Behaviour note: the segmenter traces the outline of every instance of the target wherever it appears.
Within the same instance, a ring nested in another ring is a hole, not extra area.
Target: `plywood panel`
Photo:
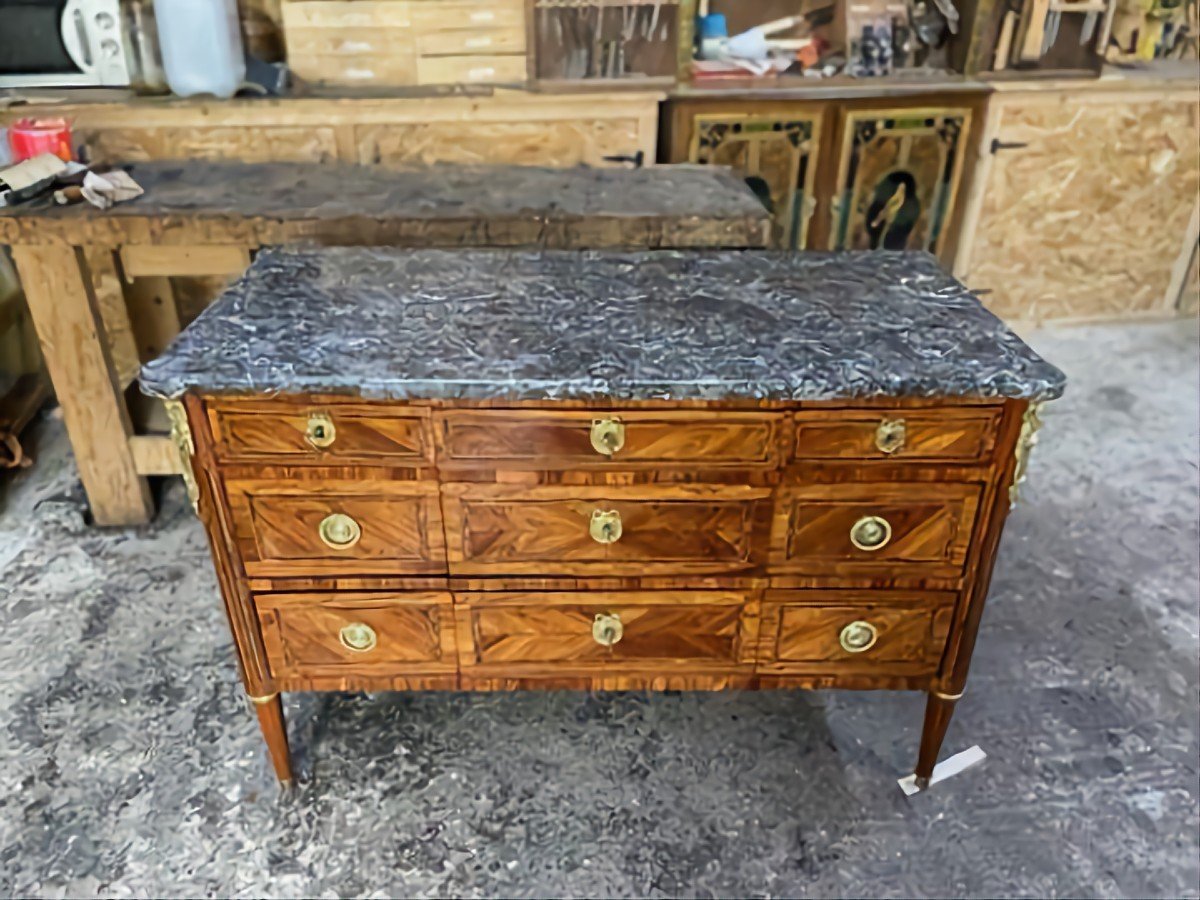
[[[443,162],[462,164],[479,163],[500,163],[566,166],[580,164],[603,165],[605,156],[631,155],[644,148],[644,138],[640,131],[638,119],[630,117],[607,119],[575,119],[555,121],[512,121],[504,122],[448,121],[360,126],[356,128],[357,162],[368,164],[377,163],[397,166]]]
[[[198,123],[193,127],[136,128],[95,126],[76,130],[76,143],[87,143],[91,162],[112,164],[159,159],[235,159],[247,162],[283,161],[298,162],[328,162],[338,158],[334,128],[324,127],[208,127]]]
[[[1152,94],[1139,93],[1068,96],[1015,95],[1003,98],[994,138],[1007,146],[993,155],[965,271],[969,286],[985,292],[984,303],[1003,317],[1027,319],[1090,319],[1166,312],[1178,301],[1168,289],[1200,184],[1200,148],[1196,145],[1200,104],[1192,91]]]

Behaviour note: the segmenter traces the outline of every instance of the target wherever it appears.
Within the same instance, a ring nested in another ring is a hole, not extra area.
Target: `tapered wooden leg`
[[[267,698],[251,698],[257,714],[261,730],[277,777],[282,784],[287,785],[292,782],[292,773],[286,726],[280,696],[276,694]]]
[[[961,694],[955,696],[929,692],[924,719],[924,723],[917,764],[915,770],[917,788],[923,789],[927,787],[934,768],[957,701]]]

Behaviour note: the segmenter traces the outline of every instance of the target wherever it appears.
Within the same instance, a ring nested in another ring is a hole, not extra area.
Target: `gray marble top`
[[[172,398],[192,389],[206,393],[341,393],[382,398],[555,399],[815,399],[934,396],[1052,398],[1062,394],[1065,376],[1034,353],[929,255],[896,253],[802,254],[760,251],[538,252],[325,248],[262,251],[247,273],[142,372],[142,388],[153,395]]]

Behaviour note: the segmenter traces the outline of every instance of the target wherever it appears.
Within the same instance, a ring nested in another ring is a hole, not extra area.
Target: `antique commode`
[[[906,254],[796,255],[755,251],[547,252],[340,249],[263,251],[246,275],[142,373],[144,389],[171,402],[176,437],[196,478],[188,485],[208,533],[244,679],[280,780],[292,777],[280,691],[569,688],[622,689],[831,688],[920,690],[929,694],[916,774],[928,779],[956,701],[962,694],[1003,523],[1033,439],[1038,402],[1060,395],[1065,381],[927,256]]]

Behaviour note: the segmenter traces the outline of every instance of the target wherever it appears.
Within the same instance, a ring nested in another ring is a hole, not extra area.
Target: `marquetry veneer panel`
[[[315,403],[306,407],[287,402],[265,400],[214,404],[207,409],[218,458],[222,460],[335,464],[359,462],[392,465],[430,465],[433,460],[433,445],[428,410],[359,403]],[[314,421],[323,422],[318,427],[332,428],[328,446],[318,446],[311,438],[310,431]]]
[[[450,594],[444,593],[341,593],[257,595],[255,601],[272,673],[281,678],[343,677],[348,674],[393,676],[445,675],[457,672],[456,632]],[[343,628],[365,625],[370,628],[376,642],[367,650],[355,650],[340,639]]]
[[[961,574],[967,555],[983,485],[947,483],[845,482],[832,484],[789,484],[781,487],[776,505],[771,560],[773,570],[810,575],[931,577],[954,578]],[[850,537],[858,522],[873,516],[887,521],[891,537],[877,549],[861,549]]]
[[[547,470],[574,469],[716,468],[720,467],[765,468],[777,465],[782,456],[779,438],[783,416],[779,414],[697,411],[645,411],[459,410],[438,414],[435,419],[439,442],[439,465],[448,471],[470,467]],[[622,443],[614,453],[604,455],[591,444],[591,428],[597,420],[614,420],[622,426]]]
[[[647,666],[679,668],[753,665],[757,631],[757,601],[745,605],[745,596],[735,591],[596,592],[511,593],[471,593],[455,595],[462,668],[489,666],[520,670],[523,676],[569,674],[578,669],[617,671]],[[617,617],[623,632],[619,641],[607,647],[597,641],[592,632],[597,615]]]
[[[737,485],[593,486],[448,484],[441,487],[451,574],[565,574],[622,575],[736,572],[762,563],[770,506],[770,489]],[[617,513],[621,523],[621,537],[610,544],[596,541],[588,528],[595,513]]]
[[[233,534],[247,575],[284,577],[321,574],[408,574],[441,573],[447,571],[437,483],[427,482],[332,478],[319,469],[309,469],[304,478],[229,479],[225,484],[233,527]],[[319,535],[323,520],[332,515],[348,516],[357,523],[362,533],[356,543],[343,549],[329,546]]]
[[[794,455],[797,460],[840,460],[922,462],[975,464],[988,462],[993,451],[1000,407],[959,408],[885,411],[866,409],[803,411],[795,413]],[[880,448],[877,439],[880,425],[898,424],[902,438],[897,449],[886,451]]]

